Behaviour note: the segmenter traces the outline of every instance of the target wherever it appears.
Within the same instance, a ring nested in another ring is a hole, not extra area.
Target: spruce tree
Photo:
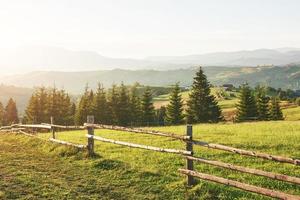
[[[10,98],[5,109],[5,124],[8,125],[15,124],[13,123],[17,123],[19,122],[18,113],[16,106],[16,105],[15,101],[11,98]]]
[[[187,121],[188,123],[207,122],[217,122],[221,120],[222,120],[221,110],[214,96],[210,94],[210,85],[205,74],[204,73],[201,67],[200,67],[196,74],[196,78],[195,76],[194,79],[191,92],[189,96],[189,100],[187,101],[187,105],[188,107],[186,111],[187,115]]]
[[[4,125],[4,108],[2,103],[0,101],[0,127]]]
[[[35,123],[39,123],[39,119],[37,119],[39,115],[40,110],[39,105],[38,97],[37,94],[33,94],[30,99],[25,111],[24,123],[35,124]]]
[[[157,109],[156,112],[157,125],[162,126],[164,126],[166,122],[166,114],[167,110],[165,106],[161,106],[160,109]]]
[[[112,124],[117,124],[118,122],[118,115],[117,117],[118,111],[118,89],[117,85],[113,84],[111,89],[109,90],[108,99],[109,99],[108,101],[110,117],[109,123]]]
[[[140,124],[142,115],[141,106],[141,100],[138,95],[137,90],[137,86],[135,85],[133,86],[132,87],[130,93],[130,106],[131,120],[130,120],[135,126]]]
[[[76,125],[81,125],[85,123],[87,119],[87,116],[92,114],[92,106],[93,96],[94,96],[92,91],[89,91],[88,86],[86,86],[85,91],[83,95],[80,99],[77,110],[76,111],[75,119]]]
[[[57,117],[59,116],[60,109],[59,104],[58,93],[56,88],[54,87],[49,91],[47,104],[48,110],[48,120],[49,122],[51,116],[52,117],[54,118],[54,123],[59,124]]]
[[[169,102],[166,109],[166,120],[168,124],[173,124],[175,125],[183,123],[184,116],[183,115],[183,103],[182,98],[180,94],[181,90],[180,91],[179,83],[176,83],[170,95]]]
[[[236,106],[237,110],[237,120],[240,121],[253,120],[257,119],[257,114],[256,103],[255,98],[251,89],[248,85],[249,84],[246,84],[242,85],[238,103],[237,104]]]
[[[64,125],[74,124],[74,115],[71,111],[72,104],[70,96],[63,90],[58,90],[55,88],[44,89],[46,88],[42,87],[37,89],[31,97],[27,106],[23,120],[24,123],[50,123],[50,117],[54,117],[54,123],[59,124],[66,124]]]
[[[50,116],[47,115],[48,111],[47,109],[48,95],[45,87],[42,87],[38,89],[37,93],[39,106],[39,110],[37,118],[39,120],[35,123],[44,123],[49,121]]]
[[[76,108],[76,104],[73,102],[71,105],[70,109],[69,120],[68,120],[70,125],[74,125],[75,123]]]
[[[117,120],[119,125],[124,126],[128,126],[130,122],[131,118],[130,108],[129,99],[129,95],[126,87],[122,82],[121,85],[119,89],[118,97],[117,114]]]
[[[108,117],[107,119],[109,113],[107,100],[106,97],[106,93],[103,87],[99,82],[98,87],[94,98],[92,108],[93,106],[93,111],[95,118],[96,123],[103,124],[107,124],[109,120],[108,121]]]
[[[274,97],[271,99],[270,114],[270,119],[273,120],[283,120],[284,118],[283,119],[283,114],[279,104],[279,102],[278,98]]]
[[[256,89],[257,94],[256,95],[257,113],[259,121],[260,120],[268,120],[269,118],[269,99],[266,95],[265,88],[263,87],[258,86]]]
[[[153,123],[154,121],[155,116],[155,112],[154,107],[152,101],[152,93],[150,87],[146,87],[146,89],[142,97],[141,103],[142,113],[142,117],[143,125],[149,125]]]
[[[60,90],[58,93],[58,100],[59,114],[58,116],[54,116],[55,123],[69,125],[73,123],[71,119],[72,119],[72,115],[71,111],[72,107],[72,103],[70,97],[64,90]],[[48,115],[50,115],[49,113]]]

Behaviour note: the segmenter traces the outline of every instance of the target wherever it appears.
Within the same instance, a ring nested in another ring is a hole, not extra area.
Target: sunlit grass
[[[194,138],[200,140],[222,144],[240,148],[258,151],[278,155],[300,158],[300,122],[260,122],[256,123],[226,124],[206,124],[194,126]],[[143,150],[136,149],[110,144],[100,142],[96,142],[95,151],[105,159],[115,160],[126,163],[129,166],[138,171],[144,171],[155,174],[160,174],[162,181],[170,187],[174,189],[179,187],[183,193],[183,178],[177,174],[177,169],[184,166],[184,160],[176,155],[165,154]],[[300,172],[300,168],[292,165],[272,162],[254,158],[244,157],[225,152],[203,148],[195,147],[196,156],[202,157],[215,160],[219,160],[231,163],[290,175],[299,176]],[[199,171],[233,179],[261,186],[293,193],[300,194],[300,188],[291,184],[287,184],[265,178],[239,173],[235,173],[229,170],[221,170],[217,168],[201,164],[197,164],[195,168]],[[138,134],[107,130],[96,130],[94,135],[130,142],[155,146],[168,148],[185,149],[184,143],[167,138]],[[194,199],[199,194],[205,194],[209,197],[222,197],[254,199],[264,199],[263,197],[255,195],[219,185],[200,181],[202,182],[192,190],[196,195],[190,194]],[[77,143],[86,144],[87,140],[85,137],[86,131],[74,131],[58,133],[58,138],[62,140],[70,141]],[[178,134],[185,134],[186,126],[172,126],[170,127],[153,127],[153,129],[177,133]],[[43,139],[51,136],[48,134],[42,134]],[[151,183],[155,185],[158,183]]]

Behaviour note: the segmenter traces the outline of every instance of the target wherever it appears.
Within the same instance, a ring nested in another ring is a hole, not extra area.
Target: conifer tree
[[[72,103],[70,98],[68,94],[63,90],[58,90],[55,88],[44,89],[46,88],[42,87],[37,89],[31,97],[27,106],[23,120],[24,123],[50,123],[50,117],[54,117],[54,123],[59,124],[64,124],[68,125],[70,124],[74,124],[74,115],[71,111]]]
[[[54,119],[54,123],[59,124],[57,117],[60,115],[60,109],[58,96],[58,92],[56,88],[54,87],[49,91],[47,104],[48,110],[48,120],[46,121],[49,121],[50,117],[53,117]]]
[[[73,102],[71,105],[70,109],[69,120],[68,120],[70,125],[74,125],[75,123],[76,108],[76,104]]]
[[[108,118],[107,118],[109,114],[108,105],[106,97],[106,94],[102,85],[99,82],[98,87],[93,101],[93,105],[92,105],[96,123],[103,124],[108,124]]]
[[[3,126],[4,124],[4,108],[2,103],[0,101],[0,126]]]
[[[221,110],[217,103],[217,102],[214,96],[210,94],[210,85],[205,74],[204,73],[201,67],[200,67],[194,78],[193,84],[192,86],[192,90],[189,96],[189,100],[187,101],[187,105],[188,107],[186,111],[187,113],[187,122],[189,123],[206,122],[217,122],[221,120],[222,120]]]
[[[37,94],[33,94],[30,99],[26,109],[25,112],[24,123],[28,123],[32,124],[39,123],[39,119],[37,119],[39,115],[40,111],[38,98]]]
[[[183,115],[183,103],[182,98],[180,94],[181,90],[180,91],[179,83],[176,83],[170,95],[169,102],[169,103],[166,109],[166,120],[168,123],[169,124],[175,124],[175,125],[183,123],[184,116]]]
[[[162,126],[164,126],[166,122],[166,117],[167,113],[166,115],[167,110],[165,106],[161,106],[160,109],[156,110],[157,125]]]
[[[142,97],[141,103],[142,113],[142,120],[144,125],[148,125],[153,123],[154,121],[155,116],[155,112],[154,107],[152,101],[152,93],[150,87],[147,87]]]
[[[48,95],[45,87],[42,87],[38,89],[37,94],[38,98],[39,110],[37,118],[37,122],[35,123],[44,123],[49,121],[50,116],[47,115],[48,111],[47,105],[48,99]]]
[[[11,98],[10,98],[5,109],[5,123],[6,125],[10,125],[14,123],[18,123],[19,122],[18,113],[16,106],[16,105],[15,101]]]
[[[256,97],[257,111],[258,119],[261,120],[268,120],[269,118],[269,99],[266,95],[265,88],[263,87],[258,86],[256,89],[257,92]]]
[[[76,111],[76,114],[75,119],[76,125],[81,125],[85,123],[87,119],[87,116],[92,114],[92,106],[91,108],[92,102],[93,96],[94,96],[92,91],[89,91],[88,85],[87,87],[86,85],[85,91],[83,95],[80,99],[78,107]]]
[[[72,105],[71,100],[69,96],[64,90],[59,90],[57,94],[58,102],[58,106],[59,110],[58,114],[60,115],[56,116],[53,116],[55,121],[55,123],[69,125],[73,123],[71,119],[72,118],[71,113]],[[50,115],[52,114],[47,114],[48,116],[52,116]]]
[[[130,95],[130,106],[131,120],[130,120],[134,125],[138,125],[141,121],[142,114],[141,107],[141,100],[138,95],[137,90],[137,86],[135,85],[131,88]]]
[[[110,113],[110,124],[117,124],[118,122],[118,115],[117,117],[118,111],[118,89],[117,85],[113,84],[111,89],[109,90],[108,99],[109,99],[108,102]]]
[[[280,107],[278,98],[274,97],[271,99],[270,114],[270,119],[273,120],[283,120],[283,115],[282,111]]]
[[[237,104],[236,106],[238,111],[237,112],[237,120],[240,121],[253,120],[257,119],[257,114],[256,103],[255,98],[251,89],[248,85],[249,84],[245,84],[243,85],[242,85],[238,103]]]
[[[130,122],[131,118],[130,108],[128,91],[126,87],[122,82],[121,85],[119,89],[118,98],[117,115],[117,120],[119,125],[124,126],[128,126]]]

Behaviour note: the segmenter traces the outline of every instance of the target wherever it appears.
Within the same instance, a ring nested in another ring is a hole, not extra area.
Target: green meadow
[[[230,187],[200,180],[191,188],[186,188],[186,177],[179,174],[177,169],[185,167],[185,159],[178,155],[142,150],[96,141],[95,146],[96,157],[88,159],[86,151],[80,151],[74,148],[55,144],[45,141],[52,135],[49,133],[42,133],[38,135],[40,139],[14,134],[0,134],[0,199],[41,199],[45,198],[58,199],[250,199],[270,199],[263,196],[254,194]],[[285,121],[271,122],[260,122],[233,124],[227,123],[194,125],[193,130],[195,139],[227,145],[234,147],[296,158],[300,158],[300,121]],[[256,158],[248,157],[203,147],[194,146],[195,156],[278,173],[299,177],[300,167]],[[195,170],[201,172],[239,181],[296,195],[300,195],[300,187],[295,185],[262,177],[245,174],[202,164],[195,163]],[[149,135],[107,130],[96,130],[94,134],[104,137],[129,142],[167,148],[184,149],[185,145],[183,142],[168,138]],[[56,133],[58,139],[80,144],[87,144],[86,131],[69,131]],[[183,126],[157,127],[148,128],[184,135],[187,127]]]

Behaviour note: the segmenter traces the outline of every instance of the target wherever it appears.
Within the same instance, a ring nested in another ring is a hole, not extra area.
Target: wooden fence
[[[170,153],[182,155],[186,160],[186,169],[179,169],[179,172],[187,176],[187,185],[192,187],[195,183],[194,178],[205,180],[217,183],[234,187],[243,190],[275,198],[283,199],[300,200],[300,196],[292,195],[277,191],[243,183],[207,174],[194,171],[194,162],[198,163],[202,163],[231,170],[269,178],[294,184],[300,185],[300,178],[276,173],[268,172],[261,170],[244,167],[218,161],[201,158],[194,156],[194,145],[225,151],[245,156],[249,156],[273,161],[277,162],[286,163],[298,166],[300,165],[300,160],[298,159],[272,155],[264,153],[257,152],[235,148],[223,145],[210,143],[193,139],[193,129],[192,125],[187,125],[186,131],[186,135],[179,135],[172,133],[150,130],[146,130],[138,128],[130,128],[110,125],[94,124],[94,116],[87,116],[87,122],[82,126],[69,126],[53,125],[53,119],[51,119],[51,124],[27,125],[17,124],[10,126],[0,128],[0,132],[6,132],[11,131],[20,133],[31,136],[35,135],[23,131],[30,128],[37,129],[45,129],[51,131],[52,137],[49,141],[64,145],[71,146],[82,149],[87,149],[89,156],[95,156],[94,145],[94,140],[98,141],[135,148],[143,149],[165,153]],[[186,143],[185,150],[161,148],[157,147],[114,140],[94,135],[94,129],[105,129],[151,135],[167,137],[180,140]],[[56,129],[67,130],[80,130],[87,129],[87,145],[80,144],[76,144],[56,139]]]

